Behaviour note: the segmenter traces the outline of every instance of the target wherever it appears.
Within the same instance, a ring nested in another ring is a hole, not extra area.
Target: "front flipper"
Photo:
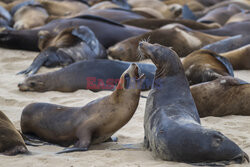
[[[87,148],[81,148],[73,147],[71,148],[66,148],[62,151],[55,153],[58,154],[66,153],[77,152],[86,151],[89,149]]]

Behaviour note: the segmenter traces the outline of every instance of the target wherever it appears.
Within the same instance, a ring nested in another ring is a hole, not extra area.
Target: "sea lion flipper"
[[[197,19],[197,18],[186,4],[183,6],[182,13],[182,18],[185,19],[192,20],[196,21]]]
[[[55,153],[57,154],[68,153],[73,152],[86,151],[89,149],[87,148],[79,148],[73,147],[71,148],[66,148],[62,151]]]

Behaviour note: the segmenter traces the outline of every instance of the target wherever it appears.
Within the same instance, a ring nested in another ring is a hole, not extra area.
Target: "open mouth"
[[[137,65],[136,64],[135,71],[135,79],[137,80],[141,79],[144,75],[145,74],[141,73],[140,67],[139,69]]]
[[[236,163],[239,163],[240,164],[245,162],[246,160],[249,164],[249,156],[244,152],[234,157],[232,160],[233,161]]]

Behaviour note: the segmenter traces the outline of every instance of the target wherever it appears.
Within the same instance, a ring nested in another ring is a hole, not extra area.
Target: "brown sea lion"
[[[243,11],[232,16],[231,16],[225,24],[228,24],[236,22],[249,21],[250,21],[250,10],[247,10]]]
[[[26,147],[23,139],[19,132],[16,129],[12,123],[5,114],[1,111],[0,112],[0,148],[0,152],[4,154],[5,155],[14,155],[19,154],[28,153],[28,149]]]
[[[182,6],[186,4],[192,11],[199,11],[204,10],[205,6],[203,5],[199,2],[195,0],[163,0],[163,1],[166,5],[177,4],[182,5]]]
[[[24,108],[21,118],[21,129],[24,134],[31,133],[36,135],[42,139],[52,143],[54,143],[65,146],[69,146],[74,144],[74,147],[61,152],[83,151],[87,151],[90,145],[104,142],[109,139],[112,135],[129,121],[135,112],[139,102],[141,84],[145,78],[144,74],[140,75],[138,66],[135,64],[131,64],[130,66],[122,75],[116,90],[110,95],[100,98],[89,103],[83,107],[68,107],[45,103],[33,103]]]
[[[38,4],[33,4],[35,5],[30,5],[24,6],[18,9],[15,13],[13,17],[13,19],[14,23],[13,28],[19,30],[25,29],[29,29],[45,25],[47,20],[49,16],[47,12],[42,6]]]
[[[137,1],[132,0],[128,0],[128,3],[132,6],[132,10],[134,8],[145,7],[154,9],[158,11],[167,19],[173,19],[177,17],[181,14],[182,8],[180,5],[173,4],[168,6],[164,4],[164,3],[160,1],[150,0],[135,0]]]
[[[241,8],[237,5],[232,4],[227,7],[225,7],[217,8],[211,11],[204,16],[200,18],[197,20],[198,22],[207,23],[217,23],[221,25],[224,25],[230,17],[240,12],[241,12]]]
[[[193,52],[183,59],[182,62],[185,73],[190,85],[198,84],[199,83],[214,80],[222,76],[234,76],[233,69],[232,65],[231,64],[228,59],[208,50],[198,50]]]
[[[151,29],[153,30],[159,28],[168,24],[176,23],[184,25],[194,30],[211,29],[218,28],[222,27],[219,24],[215,23],[208,24],[202,23],[197,22],[192,20],[187,20],[169,19],[134,19],[130,20],[122,22],[124,24],[125,24],[142,28]]]
[[[153,88],[150,92],[147,100],[144,118],[144,146],[149,150],[153,152],[154,156],[163,160],[172,161],[191,163],[198,163],[198,165],[208,166],[217,164],[224,165],[234,163],[243,163],[250,160],[245,152],[241,150],[239,146],[228,138],[219,132],[214,130],[206,128],[200,125],[200,120],[196,106],[190,90],[188,82],[185,76],[184,70],[178,55],[172,49],[156,44],[150,44],[146,42],[141,42],[139,45],[140,52],[146,57],[150,58],[157,68],[154,80]]]
[[[97,3],[90,7],[89,9],[91,10],[96,9],[94,10],[99,9],[104,9],[115,8],[119,8],[119,6],[109,1],[102,1],[104,2]]]
[[[227,58],[230,62],[232,65],[234,70],[249,70],[250,68],[250,44],[249,44],[242,47],[228,52],[222,53],[220,55]]]
[[[139,7],[137,8],[133,8],[132,11],[143,16],[147,18],[152,18],[163,19],[165,18],[162,13],[154,9],[147,7]]]
[[[203,83],[191,86],[190,88],[198,110],[200,117],[215,116],[219,117],[229,115],[245,115],[250,116],[250,105],[249,101],[250,97],[250,84],[246,82],[239,79],[227,76],[226,78],[225,76],[212,81]]]
[[[186,56],[195,50],[200,49],[201,47],[206,45],[223,39],[227,37],[212,36],[207,34],[196,31],[194,31],[182,25],[168,25],[168,27],[166,27],[159,29],[134,37],[132,37],[120,42],[113,46],[108,49],[108,55],[115,59],[117,59],[127,61],[138,61],[142,58],[144,58],[145,57],[136,56],[138,55],[137,50],[138,44],[140,41],[149,39],[151,42],[160,44],[166,46],[173,47],[173,49],[177,52],[180,57],[184,57]]]

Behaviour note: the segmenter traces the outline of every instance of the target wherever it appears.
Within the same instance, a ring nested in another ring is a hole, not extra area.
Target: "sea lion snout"
[[[246,153],[242,151],[243,152],[239,154],[232,159],[233,164],[234,163],[241,164],[246,162],[246,160],[249,164],[249,157]]]

